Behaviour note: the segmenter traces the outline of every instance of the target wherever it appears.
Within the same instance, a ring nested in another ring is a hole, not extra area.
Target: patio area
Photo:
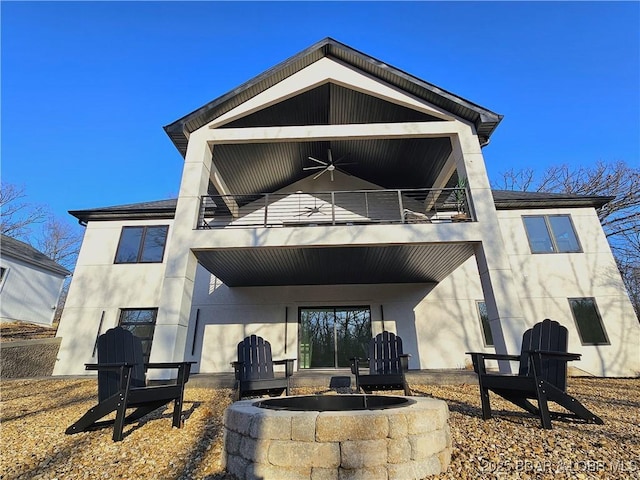
[[[63,430],[90,407],[96,398],[96,381],[88,379],[48,379],[2,381],[1,424],[2,457],[0,463],[0,479],[11,479],[190,479],[223,480],[227,478],[219,463],[222,452],[222,413],[232,401],[232,390],[224,388],[206,388],[187,385],[184,408],[186,415],[184,429],[171,429],[170,411],[157,411],[137,424],[126,427],[124,441],[117,443],[111,442],[111,430],[107,429],[67,436]],[[414,395],[444,399],[449,406],[453,445],[452,461],[448,472],[434,478],[533,478],[537,479],[640,478],[640,379],[570,378],[568,391],[604,419],[604,426],[555,420],[552,430],[541,430],[538,419],[516,412],[510,405],[498,398],[491,398],[496,410],[510,412],[485,422],[481,418],[478,385],[411,385]],[[328,393],[326,388],[302,387],[294,389],[293,394]]]

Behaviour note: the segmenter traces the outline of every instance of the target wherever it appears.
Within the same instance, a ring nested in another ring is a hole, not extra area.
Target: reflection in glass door
[[[355,356],[368,357],[368,347],[371,337],[371,320],[369,307],[319,307],[315,308],[299,308],[299,368],[327,368],[348,367],[350,363],[349,359]]]

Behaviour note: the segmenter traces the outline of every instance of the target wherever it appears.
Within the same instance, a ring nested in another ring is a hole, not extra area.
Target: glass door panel
[[[336,310],[336,333],[337,367],[350,367],[350,358],[357,356],[363,358],[368,357],[368,348],[371,338],[371,326],[369,309],[349,308]]]
[[[324,307],[320,308],[300,308],[299,313],[299,368],[325,368],[348,367],[350,363],[349,359],[355,356],[361,356],[366,357],[368,353],[368,345],[371,338],[370,308],[366,307]]]

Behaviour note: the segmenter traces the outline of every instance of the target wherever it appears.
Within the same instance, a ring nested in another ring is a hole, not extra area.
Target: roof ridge
[[[46,255],[28,243],[1,233],[0,242],[0,253],[4,256],[14,258],[65,276],[70,274],[71,272],[57,262]]]

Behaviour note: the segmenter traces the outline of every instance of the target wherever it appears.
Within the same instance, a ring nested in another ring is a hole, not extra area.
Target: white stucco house
[[[1,235],[0,242],[0,321],[9,322],[24,322],[45,325],[52,325],[65,279],[71,272],[39,251],[28,244],[5,235]]]
[[[403,338],[411,369],[465,368],[468,350],[519,353],[523,330],[548,317],[569,328],[570,350],[583,355],[576,367],[596,376],[631,376],[640,373],[640,328],[595,211],[611,198],[491,191],[483,151],[502,116],[331,39],[325,39],[164,128],[185,159],[178,199],[69,212],[87,227],[58,334],[63,338],[54,374],[79,374],[93,358],[96,335],[117,324],[125,325],[142,338],[151,361],[196,360],[195,372],[230,372],[239,340],[256,333],[271,342],[275,357],[296,357],[296,370],[342,368],[379,330],[392,330]]]

